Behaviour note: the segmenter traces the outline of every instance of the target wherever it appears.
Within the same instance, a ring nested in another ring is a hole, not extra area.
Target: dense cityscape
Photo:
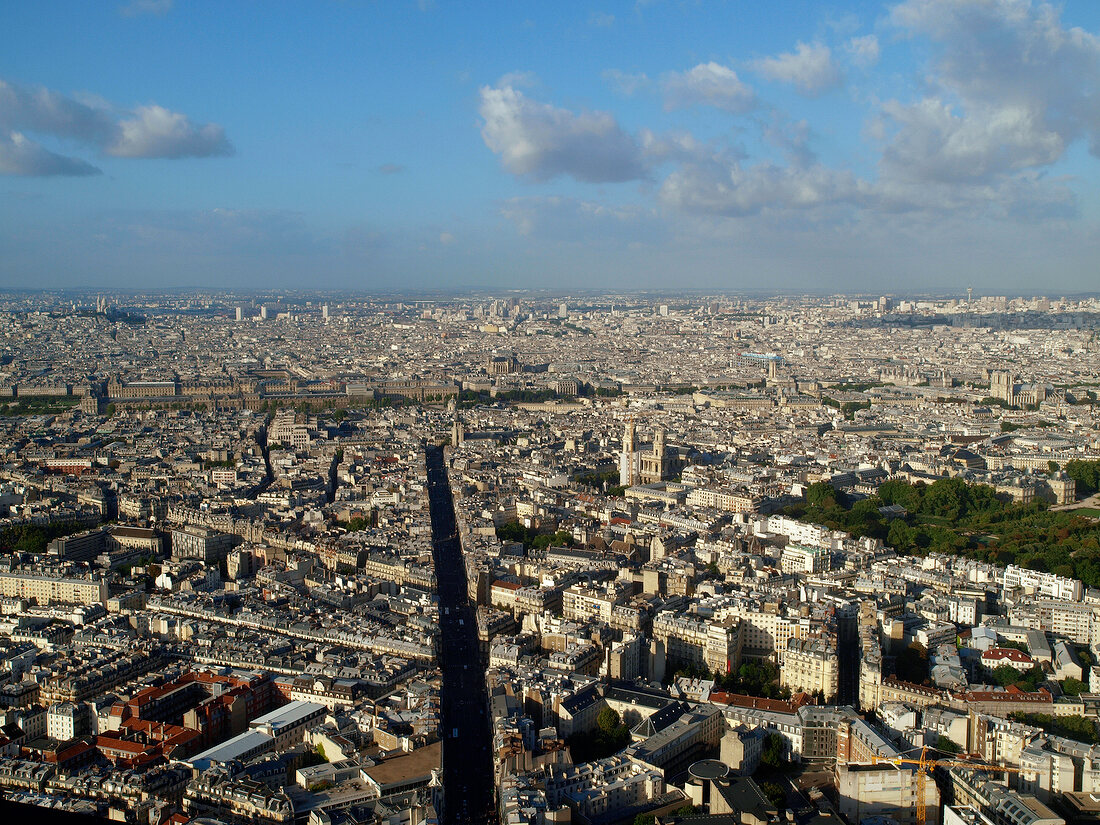
[[[1096,297],[787,296],[506,292],[492,295],[361,296],[333,293],[5,293],[0,301],[0,788],[8,801],[144,825],[194,821],[406,825],[499,822],[503,825],[697,823],[1076,825],[1100,818],[1100,302]]]
[[[0,3],[0,825],[1100,825],[1100,3],[1095,0],[561,0],[557,2],[46,0]]]

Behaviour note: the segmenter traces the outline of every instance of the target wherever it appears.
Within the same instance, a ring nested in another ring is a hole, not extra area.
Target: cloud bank
[[[1057,6],[1025,0],[905,0],[891,8],[882,26],[898,35],[928,43],[931,56],[915,99],[869,100],[864,137],[870,163],[860,172],[822,162],[813,148],[813,130],[762,98],[729,66],[712,61],[663,75],[659,83],[665,110],[717,109],[741,117],[738,128],[755,129],[758,142],[779,149],[782,159],[742,150],[739,143],[642,129],[630,134],[610,112],[574,112],[531,99],[505,82],[481,88],[482,137],[510,174],[539,183],[564,175],[589,184],[656,180],[652,193],[666,213],[711,218],[786,217],[819,221],[848,221],[901,213],[1017,220],[1068,219],[1078,215],[1078,201],[1064,176],[1045,174],[1078,141],[1086,141],[1092,154],[1100,155],[1100,37],[1062,24]],[[846,77],[829,44],[798,42],[793,50],[747,63],[761,77],[790,85],[802,96],[813,98],[842,87]],[[836,46],[851,66],[871,67],[881,58],[878,35],[849,35]],[[637,92],[649,79],[609,69],[604,79],[623,92]],[[522,209],[513,204],[504,210],[520,228],[533,226],[528,202]],[[543,201],[539,210],[550,211],[551,202]]]
[[[99,100],[81,100],[44,88],[29,88],[0,80],[0,174],[31,176],[81,176],[99,173],[99,169],[85,160],[59,154],[46,148],[39,138],[65,141],[83,145],[103,156],[126,158],[162,159],[195,158],[231,155],[234,151],[221,125],[195,123],[185,115],[154,104],[125,111]]]

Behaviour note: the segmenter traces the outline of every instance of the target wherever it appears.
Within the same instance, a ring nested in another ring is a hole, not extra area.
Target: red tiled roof
[[[1023,691],[1011,684],[1005,691],[970,691],[955,695],[967,702],[1019,702],[1050,703],[1052,699],[1051,694],[1041,687],[1035,694]]]
[[[768,699],[719,691],[712,691],[710,695],[710,702],[735,706],[744,708],[791,714],[795,713],[800,706],[810,703],[810,697],[804,693],[795,694],[790,701]]]
[[[991,648],[982,653],[981,657],[983,661],[1008,661],[1025,664],[1030,664],[1032,661],[1031,657],[1021,651],[1011,648]]]

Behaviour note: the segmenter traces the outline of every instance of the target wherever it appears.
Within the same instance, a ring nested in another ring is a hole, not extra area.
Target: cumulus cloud
[[[233,150],[221,126],[214,124],[195,124],[186,116],[157,105],[140,106],[131,111],[119,110],[108,102],[89,96],[78,99],[44,88],[27,88],[0,80],[0,134],[7,134],[6,151],[8,158],[23,157],[20,168],[52,170],[20,174],[89,174],[96,168],[87,163],[55,154],[27,136],[28,134],[78,142],[104,155],[129,158],[166,158],[203,157],[232,154]],[[14,134],[20,135],[17,149]]]
[[[696,105],[708,105],[733,113],[744,113],[754,108],[757,102],[755,94],[749,86],[740,80],[732,69],[714,62],[698,65],[685,72],[671,73],[664,78],[663,85],[666,109],[685,108]]]
[[[808,97],[816,97],[839,85],[843,78],[833,59],[829,47],[820,43],[809,44],[798,41],[795,52],[782,53],[774,57],[761,58],[752,63],[753,69],[766,78],[777,81],[792,84],[798,92]]]
[[[101,144],[110,140],[117,130],[111,111],[103,105],[93,105],[70,98],[45,88],[29,89],[0,80],[0,129],[26,131],[47,134],[93,144]]]
[[[781,112],[773,112],[770,122],[762,123],[762,137],[771,144],[781,149],[792,164],[803,166],[809,166],[817,161],[817,154],[810,148],[811,130],[808,122],[804,120],[793,121]]]
[[[966,140],[967,125],[958,126],[959,136],[953,151],[940,160],[941,168],[912,167],[922,153],[919,146],[909,156],[891,155],[898,147],[888,147],[877,179],[863,179],[849,170],[832,168],[821,163],[809,147],[809,124],[776,114],[770,123],[762,124],[762,137],[783,150],[787,163],[764,161],[753,163],[742,153],[702,144],[686,135],[675,139],[651,137],[646,143],[647,153],[676,165],[660,185],[659,198],[670,209],[699,217],[748,218],[761,215],[790,218],[803,215],[810,222],[849,220],[858,215],[907,213],[913,215],[943,216],[955,213],[999,219],[1036,220],[1076,216],[1079,204],[1063,180],[1051,181],[1030,170],[1014,175],[994,175],[985,167],[999,158],[989,158],[974,148],[981,140]],[[1003,124],[1007,135],[1021,124]],[[950,122],[951,114],[932,113]]]
[[[137,107],[133,117],[120,121],[117,138],[105,148],[106,153],[118,157],[141,158],[166,158],[205,157],[232,154],[233,150],[227,139],[221,126],[214,124],[196,125],[185,116],[156,105]]]
[[[791,210],[802,211],[841,204],[864,205],[871,199],[870,187],[847,171],[830,169],[820,164],[804,167],[793,165],[783,166],[765,162],[746,167],[738,162],[731,165],[717,163],[688,165],[671,173],[661,185],[660,194],[663,203],[693,214],[745,217],[769,210]]]
[[[918,97],[873,102],[864,137],[878,155],[875,175],[827,165],[813,152],[811,124],[762,103],[732,69],[714,62],[660,77],[666,109],[702,105],[755,114],[744,123],[783,158],[750,157],[731,137],[704,141],[689,133],[624,132],[610,113],[575,113],[532,101],[505,84],[482,90],[483,137],[510,172],[538,181],[564,174],[583,181],[627,180],[662,173],[656,192],[664,216],[696,216],[692,222],[734,225],[754,216],[805,224],[833,221],[873,222],[899,215],[931,225],[957,215],[1020,224],[1080,217],[1080,207],[1071,179],[1052,174],[1051,166],[1063,159],[1074,142],[1083,141],[1100,157],[1100,36],[1063,24],[1058,7],[1039,0],[903,0],[890,11],[889,22],[905,35],[923,40],[919,54],[930,54]],[[750,65],[763,76],[792,84],[801,94],[815,96],[843,82],[838,57],[853,66],[872,66],[881,56],[877,35],[851,36],[850,30],[836,56],[823,43],[799,43],[791,53],[764,58]],[[572,201],[524,201],[507,204],[502,212],[524,232],[534,235],[549,226],[614,225]],[[604,73],[607,83],[632,92],[649,79],[611,71]]]
[[[929,84],[941,90],[938,100],[955,97],[961,101],[968,120],[975,121],[972,131],[985,131],[991,141],[985,152],[1008,154],[1007,168],[1014,168],[1020,158],[1025,163],[1050,163],[1054,134],[1064,147],[1079,137],[1087,137],[1092,152],[1100,157],[1100,106],[1096,95],[1100,84],[1100,37],[1078,28],[1067,28],[1061,22],[1059,9],[1049,3],[1026,0],[906,0],[893,9],[889,20],[912,36],[924,36],[932,40],[935,55]],[[1006,148],[1002,147],[1006,121],[1013,124]],[[1031,146],[1023,146],[1020,141],[1033,141]]]
[[[1064,157],[1071,143],[1088,139],[1093,154],[1100,155],[1100,107],[1096,97],[1100,82],[1100,37],[1062,24],[1059,9],[1048,3],[1023,0],[907,0],[893,8],[889,20],[909,36],[927,38],[933,55],[925,82],[927,96],[914,102],[886,101],[870,124],[869,135],[882,143],[878,185],[884,205],[975,209],[1004,218],[1029,221],[1077,216],[1080,206],[1065,181],[1045,178],[1046,169]]]
[[[878,38],[873,34],[851,38],[848,42],[847,49],[853,63],[864,68],[873,66],[878,63],[880,55],[880,47]]]
[[[951,106],[936,98],[926,98],[909,106],[891,100],[883,105],[883,114],[896,128],[896,133],[884,150],[882,160],[893,174],[947,182],[960,181],[986,182],[999,175],[1053,163],[1064,153],[1065,143],[1061,135],[1045,127],[1039,113],[1025,106],[976,107],[963,116]]]
[[[27,176],[85,176],[101,174],[99,169],[79,159],[67,157],[51,152],[18,132],[13,131],[6,135],[0,134],[0,174]]]
[[[500,157],[505,169],[515,175],[541,181],[564,175],[586,182],[620,182],[642,178],[645,172],[638,141],[621,128],[613,116],[605,112],[588,112],[576,113],[533,100],[511,86],[481,87],[479,112],[484,122],[481,134],[487,146]]]
[[[398,174],[403,172],[407,169],[404,165],[390,162],[382,164],[378,167],[378,171],[383,174],[389,175]]]
[[[701,141],[688,131],[681,131],[666,133],[658,135],[649,130],[641,130],[640,141],[646,158],[650,165],[668,162],[685,164],[713,162],[717,159],[726,162],[742,160],[747,157],[741,148],[729,145],[718,145]]]

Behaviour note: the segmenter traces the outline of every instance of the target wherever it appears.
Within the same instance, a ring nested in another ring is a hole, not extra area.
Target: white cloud
[[[619,182],[642,178],[645,173],[638,142],[621,129],[613,116],[605,112],[576,113],[532,100],[511,86],[495,87],[481,87],[479,112],[484,121],[481,132],[486,145],[500,157],[505,168],[513,174],[541,181],[564,175],[586,182]]]
[[[18,130],[47,134],[94,144],[100,144],[110,139],[117,129],[111,110],[101,103],[93,105],[70,98],[45,88],[30,89],[0,80],[0,130]]]
[[[600,12],[592,12],[589,17],[588,21],[590,26],[604,28],[613,26],[616,18],[613,14]]]
[[[902,105],[893,100],[883,105],[883,113],[897,130],[883,152],[883,163],[892,174],[904,177],[952,182],[969,181],[984,182],[1003,174],[1053,163],[1064,153],[1065,143],[1059,134],[1046,128],[1037,112],[1025,106],[974,107],[965,115],[960,115],[949,105],[937,98],[927,98],[911,105]]]
[[[27,135],[46,136],[56,139],[76,141],[105,155],[130,158],[181,158],[233,154],[233,149],[220,125],[214,124],[194,124],[186,116],[157,105],[142,106],[130,111],[121,110],[106,101],[89,95],[76,99],[45,88],[26,88],[0,80],[0,134],[8,134],[5,151],[10,159],[17,156],[23,159],[21,168],[50,170],[67,169],[67,172],[51,171],[40,174],[89,174],[90,164],[54,154]],[[19,142],[10,136],[17,133],[20,137]]]
[[[85,176],[101,174],[99,169],[79,159],[67,157],[51,152],[18,132],[13,131],[5,135],[0,132],[0,174],[27,176]]]
[[[105,148],[106,153],[118,157],[141,158],[167,158],[204,157],[233,154],[233,150],[224,133],[222,127],[215,124],[194,125],[186,116],[155,105],[138,107],[133,117],[120,121],[118,137]]]
[[[453,244],[456,239],[452,233],[447,232],[441,232],[438,239],[440,244],[447,245]]]
[[[695,105],[707,105],[733,113],[744,113],[754,108],[757,102],[754,90],[738,78],[733,70],[715,62],[700,64],[685,72],[671,73],[665,77],[663,83],[666,109],[686,108]]]
[[[784,211],[802,211],[842,204],[865,205],[871,198],[870,187],[847,171],[834,170],[818,164],[807,167],[761,163],[746,167],[737,162],[732,164],[713,163],[687,165],[669,175],[661,186],[660,195],[663,202],[678,209],[694,214],[742,217],[773,210]]]
[[[585,181],[629,180],[664,170],[656,191],[662,220],[685,223],[816,226],[829,222],[883,226],[893,215],[931,226],[946,226],[958,216],[1016,225],[1072,219],[1081,211],[1070,179],[1049,173],[1075,140],[1090,139],[1094,152],[1100,152],[1100,37],[1062,25],[1058,10],[1046,2],[1018,0],[907,0],[894,8],[889,19],[907,34],[928,39],[932,56],[919,98],[876,102],[864,136],[877,155],[877,175],[858,174],[852,169],[826,166],[813,150],[811,124],[763,104],[731,68],[712,62],[660,78],[666,109],[706,105],[734,112],[755,111],[744,125],[783,155],[780,161],[748,156],[732,133],[706,142],[689,133],[625,132],[609,113],[575,113],[529,100],[510,86],[482,90],[483,137],[511,173],[542,181],[564,173]],[[836,56],[823,43],[799,43],[791,53],[764,58],[751,65],[762,75],[794,85],[802,94],[815,96],[843,82],[837,58],[852,66],[872,66],[880,57],[879,38],[871,34],[846,37]],[[606,229],[619,224],[608,215],[576,201],[526,199],[506,204],[502,213],[526,234],[564,238],[588,225]],[[650,79],[609,69],[604,80],[626,92],[634,92]]]
[[[535,73],[530,71],[513,71],[505,74],[499,79],[495,85],[499,88],[507,87],[518,88],[530,88],[538,85],[538,79]]]
[[[658,135],[648,130],[641,130],[640,140],[647,162],[652,166],[660,163],[671,162],[684,164],[712,162],[718,160],[731,163],[746,158],[743,150],[726,145],[718,146],[700,141],[691,132],[681,131]]]
[[[878,63],[880,56],[880,47],[878,39],[873,33],[868,35],[853,37],[848,41],[847,48],[853,63],[864,68],[871,67]]]
[[[1096,95],[1100,84],[1100,38],[1081,29],[1063,27],[1058,9],[1049,3],[1024,0],[907,0],[894,7],[889,19],[907,34],[930,39],[933,57],[925,83],[932,91],[926,98],[910,104],[888,101],[869,131],[885,142],[880,169],[884,183],[895,187],[908,182],[936,182],[978,188],[971,196],[1001,201],[1007,215],[1034,213],[1065,215],[1077,208],[1064,186],[1035,181],[1023,175],[1060,161],[1073,141],[1088,138],[1093,154],[1100,155],[1100,106]],[[1035,197],[1034,207],[1026,208],[1021,202],[1021,192]]]
[[[761,58],[752,63],[753,70],[769,79],[792,84],[800,94],[810,97],[816,97],[839,85],[844,78],[832,58],[831,50],[825,44],[797,42],[795,53],[782,53],[774,57]]]
[[[811,129],[806,120],[794,121],[788,118],[783,112],[772,112],[771,120],[762,124],[762,137],[773,145],[781,149],[792,164],[806,167],[811,165],[817,161],[817,156],[810,147]]]

